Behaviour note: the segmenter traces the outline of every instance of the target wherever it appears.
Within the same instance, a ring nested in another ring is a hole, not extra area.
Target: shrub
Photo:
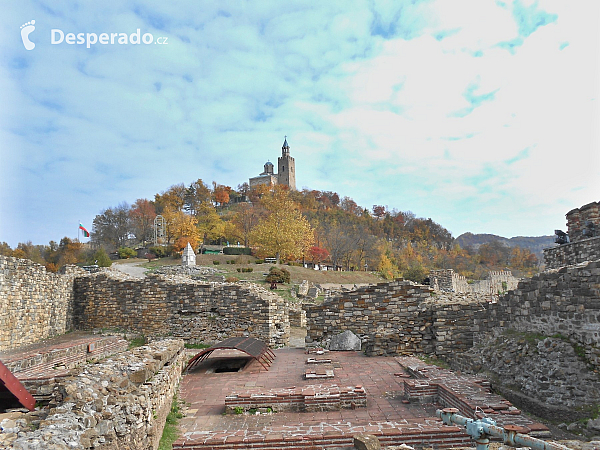
[[[290,283],[291,279],[290,272],[285,269],[280,269],[276,267],[271,267],[267,276],[266,281],[270,283],[272,282],[281,283]]]
[[[46,263],[45,266],[47,271],[55,273],[58,272],[59,268],[59,267],[57,264],[49,262],[50,263]]]
[[[154,254],[159,258],[165,257],[170,255],[172,251],[171,247],[158,246],[154,246],[149,248],[149,252]]]
[[[237,282],[240,280],[236,277],[232,276],[228,277],[227,277],[225,281],[228,282]]]
[[[148,262],[150,262],[158,257],[153,253],[146,253],[144,257],[148,259]]]
[[[251,249],[246,247],[224,247],[222,252],[226,255],[250,255],[251,253]]]
[[[112,262],[105,250],[101,248],[98,250],[93,254],[91,263],[96,264],[100,267],[110,267],[112,264]]]
[[[250,273],[253,272],[253,268],[242,268],[242,272]]]
[[[221,263],[219,261],[215,260],[213,260],[213,265],[218,265]]]
[[[128,247],[123,247],[119,248],[117,252],[118,252],[119,258],[123,259],[127,259],[132,258],[137,256],[137,252],[133,249]]]
[[[255,259],[255,264],[263,264],[264,262],[264,260],[262,259],[257,259],[256,261]]]
[[[237,268],[237,270],[238,274],[240,272],[242,272],[242,268]]]

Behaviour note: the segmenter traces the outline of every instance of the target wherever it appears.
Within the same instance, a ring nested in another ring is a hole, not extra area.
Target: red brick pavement
[[[400,398],[393,396],[402,389],[403,380],[395,376],[401,367],[394,358],[378,357],[367,357],[357,352],[333,352],[328,354],[335,369],[335,378],[327,382],[340,387],[353,386],[363,386],[367,394],[367,407],[353,410],[301,413],[288,412],[273,414],[249,415],[223,415],[225,396],[232,393],[257,393],[271,389],[301,387],[314,384],[314,380],[304,380],[302,376],[305,370],[308,356],[302,349],[275,349],[277,357],[268,372],[254,361],[244,371],[233,373],[205,373],[206,367],[202,366],[183,377],[180,389],[180,398],[190,403],[188,416],[180,421],[182,435],[173,448],[201,449],[251,448],[311,448],[318,444],[318,448],[349,445],[354,434],[365,432],[376,434],[389,444],[406,442],[415,444],[436,443],[439,447],[444,441],[451,445],[470,440],[457,428],[444,426],[435,418],[435,409],[440,405],[405,405]]]

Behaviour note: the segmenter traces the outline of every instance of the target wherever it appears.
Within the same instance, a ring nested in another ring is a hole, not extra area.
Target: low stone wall
[[[574,265],[590,261],[595,261],[600,260],[600,236],[590,238],[572,242],[543,250],[545,266],[546,270],[560,268],[564,266]]]
[[[0,350],[7,350],[38,342],[44,339],[63,334],[72,328],[73,283],[75,277],[84,277],[87,272],[73,266],[67,266],[63,274],[48,273],[44,267],[29,260],[0,256]]]
[[[71,448],[103,450],[116,449],[156,449],[179,381],[184,360],[183,341],[167,340],[155,342],[86,367],[78,375],[64,380],[56,387],[53,396],[56,404],[39,424],[39,429],[34,430],[26,423],[19,429],[3,434],[4,444],[11,444],[15,450],[59,450]]]
[[[322,305],[307,305],[307,342],[324,342],[333,335],[349,330],[361,338],[368,354],[374,355],[408,353],[422,353],[428,349],[423,343],[421,328],[431,324],[426,314],[420,314],[419,305],[431,295],[431,288],[406,281],[397,280],[390,283],[385,283],[364,287],[329,298]]]
[[[261,393],[231,394],[225,398],[226,414],[237,414],[242,411],[248,411],[252,409],[276,412],[305,412],[332,411],[344,409],[351,409],[367,406],[367,399],[365,390],[362,386],[350,387],[339,387],[335,385],[308,385],[301,388],[281,389],[272,389]]]
[[[287,303],[279,296],[253,284],[223,283],[211,283],[194,281],[186,277],[167,277],[152,275],[139,279],[109,274],[98,274],[83,278],[78,278],[75,283],[74,325],[80,329],[89,329],[111,327],[133,330],[147,335],[172,336],[184,339],[189,342],[213,344],[229,337],[250,336],[264,341],[271,346],[287,345],[289,341],[289,316]]]

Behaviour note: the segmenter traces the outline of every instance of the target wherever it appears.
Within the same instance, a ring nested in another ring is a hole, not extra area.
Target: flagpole
[[[79,243],[80,241],[80,236],[79,238],[80,233],[80,229],[78,225],[78,234],[77,239]],[[79,224],[81,224],[81,221],[79,221]]]

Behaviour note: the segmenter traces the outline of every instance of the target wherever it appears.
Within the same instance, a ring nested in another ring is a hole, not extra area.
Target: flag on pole
[[[84,237],[90,237],[90,234],[86,228],[85,229],[81,223],[79,225],[79,229],[81,229]]]

